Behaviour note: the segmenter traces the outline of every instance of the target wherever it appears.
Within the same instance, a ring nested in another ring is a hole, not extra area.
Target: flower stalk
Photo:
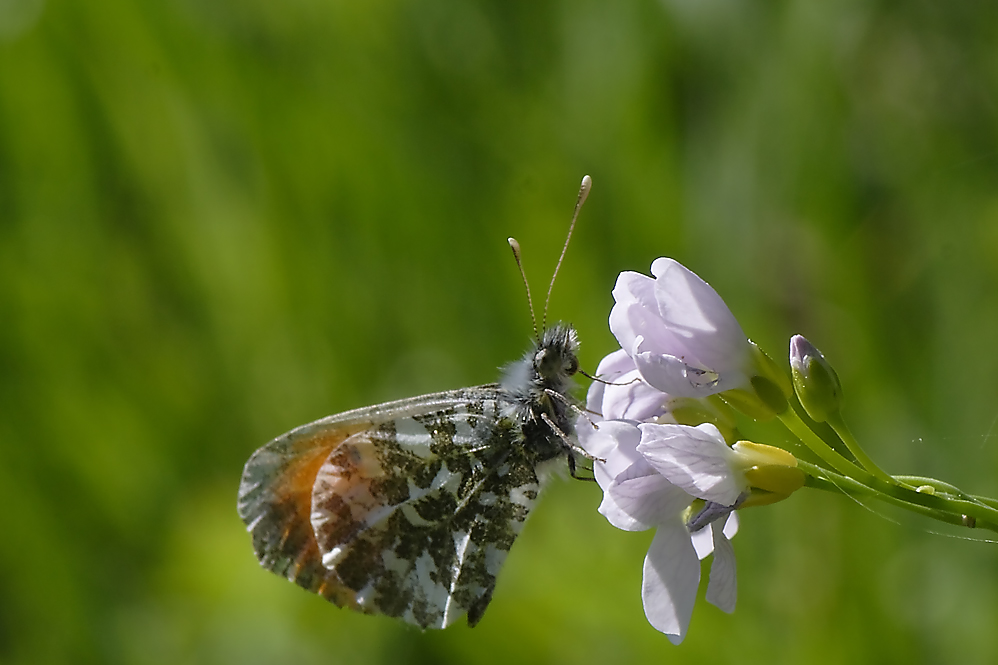
[[[854,479],[806,462],[798,461],[798,466],[807,475],[804,486],[859,498],[864,497],[873,498],[940,521],[958,526],[969,526],[967,516],[974,518],[974,528],[981,528],[998,533],[998,506],[989,506],[979,497],[971,497],[969,501],[960,499],[936,496],[948,504],[944,507],[933,507],[919,503],[913,503],[892,494],[882,492]],[[928,484],[935,484],[952,487],[946,483],[931,478],[920,478]],[[971,512],[965,513],[959,509],[971,506],[977,506]],[[898,478],[913,479],[916,477],[905,476]],[[980,508],[987,509],[981,513]],[[957,488],[952,488],[961,494]]]

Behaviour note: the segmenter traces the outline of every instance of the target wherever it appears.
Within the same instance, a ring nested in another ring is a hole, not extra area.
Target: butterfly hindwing
[[[509,416],[508,393],[492,385],[413,398],[344,413],[298,428],[264,446],[247,463],[240,489],[239,511],[253,536],[254,546],[261,564],[341,606],[399,618],[422,627],[443,628],[467,612],[471,626],[479,620],[490,600],[498,572],[540,489],[532,447],[524,445],[522,429]]]
[[[339,606],[354,606],[351,596],[341,589],[334,575],[321,565],[321,559],[308,518],[314,477],[330,452],[352,435],[372,426],[370,419],[338,419],[334,416],[329,422],[319,421],[298,428],[272,441],[255,452],[245,466],[240,486],[237,509],[251,535],[255,553],[262,566],[294,582],[305,589],[325,596]]]

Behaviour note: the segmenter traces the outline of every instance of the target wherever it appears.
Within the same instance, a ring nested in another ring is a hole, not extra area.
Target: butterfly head
[[[577,354],[579,343],[575,329],[569,325],[558,323],[546,329],[534,346],[519,360],[508,365],[504,369],[501,385],[514,396],[515,400],[522,406],[523,417],[539,416],[535,411],[540,408],[547,412],[550,399],[546,391],[552,391],[565,395],[573,384],[571,378],[579,369]]]
[[[579,366],[577,355],[579,344],[576,331],[569,325],[557,324],[545,330],[533,354],[531,364],[536,378],[543,387],[552,389],[558,392],[565,392],[568,379],[578,371]]]

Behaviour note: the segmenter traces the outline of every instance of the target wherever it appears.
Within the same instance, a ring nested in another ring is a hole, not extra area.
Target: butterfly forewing
[[[443,628],[467,612],[471,626],[479,620],[490,599],[498,571],[541,489],[535,467],[541,461],[532,447],[523,445],[523,431],[506,414],[511,411],[508,392],[492,385],[413,398],[341,414],[298,428],[262,447],[247,463],[240,489],[239,512],[253,535],[254,546],[261,564],[341,606],[400,618],[422,627]]]

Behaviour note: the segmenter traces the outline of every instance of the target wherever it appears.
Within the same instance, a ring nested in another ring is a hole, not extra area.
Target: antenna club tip
[[[576,208],[576,213],[587,198],[592,185],[592,181],[589,175],[585,175],[582,180],[579,192]]]
[[[509,245],[515,252],[519,253],[520,249],[519,243],[516,239],[512,237],[507,237],[507,241]]]

